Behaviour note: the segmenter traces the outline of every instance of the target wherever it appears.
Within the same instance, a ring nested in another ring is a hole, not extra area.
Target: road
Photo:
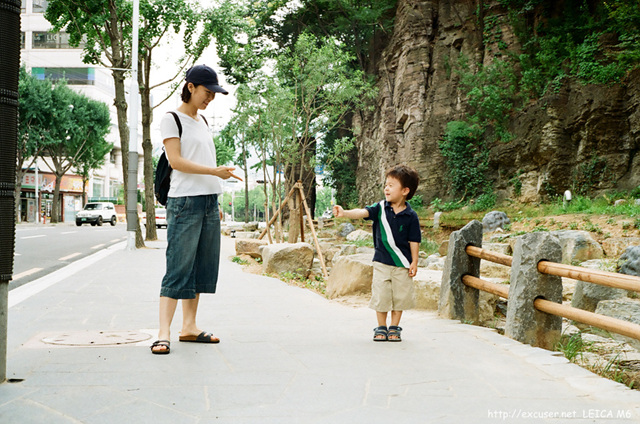
[[[78,227],[74,224],[40,225],[26,224],[17,224],[16,229],[16,240],[13,273],[13,279],[10,283],[9,290],[44,276],[75,261],[127,239],[126,223],[119,223],[113,227],[107,224],[100,227],[87,225]]]

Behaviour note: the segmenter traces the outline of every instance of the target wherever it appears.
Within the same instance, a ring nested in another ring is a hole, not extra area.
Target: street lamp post
[[[127,250],[136,250],[136,231],[138,227],[137,216],[137,185],[138,163],[138,154],[137,150],[138,134],[137,128],[138,120],[138,32],[139,22],[139,0],[133,0],[132,33],[132,70],[130,90],[130,115],[129,119],[130,131],[127,184],[128,182],[126,211],[127,221]]]

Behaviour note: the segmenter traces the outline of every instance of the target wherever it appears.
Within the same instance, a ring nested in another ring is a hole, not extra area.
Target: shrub
[[[455,193],[463,196],[468,195],[473,197],[483,192],[488,183],[485,174],[488,168],[488,160],[489,152],[484,143],[482,130],[479,125],[461,121],[452,121],[447,124],[445,133],[439,144],[442,153],[446,160],[449,178]]]

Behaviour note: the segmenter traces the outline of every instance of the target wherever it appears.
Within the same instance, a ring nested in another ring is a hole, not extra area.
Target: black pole
[[[0,383],[6,381],[7,349],[8,295],[9,282],[12,278],[15,243],[15,199],[16,157],[18,118],[18,80],[20,60],[20,22],[21,0],[0,0]]]

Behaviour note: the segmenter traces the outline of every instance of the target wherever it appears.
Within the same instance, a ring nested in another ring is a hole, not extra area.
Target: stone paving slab
[[[408,310],[403,318],[403,343],[375,343],[371,340],[375,314],[366,307],[345,305],[275,279],[243,272],[241,266],[228,260],[233,254],[233,239],[223,238],[223,256],[218,294],[201,298],[198,324],[223,339],[218,346],[177,342],[182,310],[179,307],[174,320],[171,355],[150,355],[149,346],[156,333],[159,284],[164,272],[164,242],[149,243],[150,248],[130,251],[115,247],[94,262],[37,293],[25,297],[9,309],[8,377],[24,381],[0,385],[0,423],[329,423],[493,423],[500,422],[577,423],[620,423],[640,421],[640,393],[592,374],[552,352],[523,345],[487,329],[438,318],[435,313]],[[42,338],[66,332],[103,330],[147,332],[153,338],[136,344],[95,347],[74,347],[43,344]]]

